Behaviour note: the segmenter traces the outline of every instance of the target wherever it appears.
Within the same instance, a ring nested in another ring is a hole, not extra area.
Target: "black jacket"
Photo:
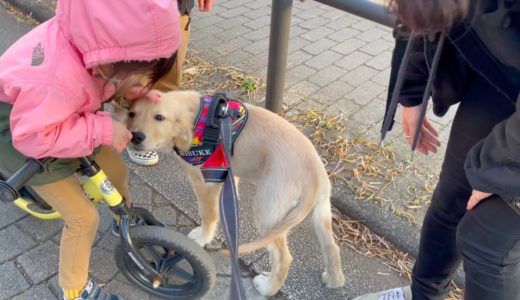
[[[520,197],[520,117],[519,104],[516,100],[520,91],[520,0],[505,0],[509,10],[506,15],[497,14],[498,0],[486,0],[482,1],[473,1],[470,14],[464,22],[454,27],[450,33],[445,45],[433,86],[432,98],[434,113],[439,116],[444,115],[450,106],[458,102],[464,97],[476,73],[485,78],[512,103],[517,102],[517,111],[508,119],[496,126],[490,135],[475,145],[468,155],[465,166],[467,177],[474,189],[509,197]],[[429,69],[436,47],[436,39],[434,35],[417,39],[413,47],[402,89],[399,95],[399,102],[404,106],[415,106],[421,103],[429,73]],[[390,79],[387,106],[388,107],[395,83],[398,69],[403,56],[408,38],[407,31],[396,26],[394,33],[396,43],[392,59],[392,70]]]
[[[181,15],[189,15],[194,6],[194,0],[177,0],[178,4],[178,8]]]

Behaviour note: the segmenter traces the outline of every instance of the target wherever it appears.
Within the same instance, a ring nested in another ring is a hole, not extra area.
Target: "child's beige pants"
[[[86,284],[88,277],[89,263],[92,245],[96,235],[99,221],[99,216],[95,206],[84,194],[76,177],[72,176],[57,182],[39,186],[31,186],[35,191],[50,205],[62,215],[65,223],[61,237],[59,263],[59,285],[65,289],[82,289]],[[100,152],[96,157],[96,161],[122,195],[130,202],[130,196],[127,183],[127,167],[116,153],[108,147],[102,147]]]

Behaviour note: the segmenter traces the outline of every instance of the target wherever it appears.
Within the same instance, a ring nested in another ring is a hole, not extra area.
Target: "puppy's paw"
[[[345,279],[343,274],[341,271],[335,276],[325,271],[326,272],[323,272],[321,277],[323,282],[327,288],[339,288],[345,285]]]
[[[203,234],[202,228],[200,226],[195,228],[188,234],[188,237],[195,241],[198,244],[202,247],[211,242],[212,238],[211,236],[207,236]]]
[[[262,272],[263,275],[258,275],[254,277],[253,282],[254,285],[259,294],[265,297],[269,297],[274,295],[278,291],[273,289],[271,280],[270,279],[270,273],[266,272]]]

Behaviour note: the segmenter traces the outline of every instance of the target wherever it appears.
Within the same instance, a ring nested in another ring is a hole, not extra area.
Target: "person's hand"
[[[212,7],[214,3],[214,0],[198,0],[199,10],[199,11],[203,12],[207,12],[211,11]]]
[[[473,190],[472,194],[469,199],[467,205],[467,210],[471,210],[472,209],[481,201],[486,199],[492,195],[492,193],[481,192],[476,190]]]
[[[436,153],[437,149],[440,145],[438,138],[438,133],[429,121],[426,116],[420,130],[420,134],[418,140],[416,149],[420,152],[426,155],[431,152],[432,153]],[[421,108],[420,106],[415,106],[413,107],[403,107],[402,122],[402,128],[406,139],[408,144],[412,146],[414,135],[415,137],[415,131],[420,118]]]
[[[124,95],[124,98],[127,100],[133,101],[141,98],[144,97],[148,100],[154,103],[159,103],[161,100],[161,94],[159,91],[155,90],[149,90],[141,86],[133,86],[127,90]]]
[[[131,132],[121,123],[117,121],[113,121],[113,139],[111,147],[119,154],[123,152],[123,151],[126,147],[127,143],[131,140],[132,136]]]

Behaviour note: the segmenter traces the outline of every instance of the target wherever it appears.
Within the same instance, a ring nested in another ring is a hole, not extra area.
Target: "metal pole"
[[[283,98],[286,70],[290,25],[293,0],[272,0],[269,52],[267,77],[266,98],[266,108],[276,113],[282,113]],[[395,17],[390,14],[386,6],[379,0],[316,0],[316,1],[359,16],[378,23],[391,27],[395,25]]]
[[[272,0],[269,51],[267,76],[266,99],[266,108],[276,113],[281,113],[282,111],[284,88],[287,63],[287,59],[289,35],[292,11],[292,6],[293,0]]]
[[[391,27],[395,26],[395,17],[389,12],[387,7],[382,1],[372,0],[316,0],[316,1],[336,8],[344,11],[361,17],[378,23],[384,25]]]

